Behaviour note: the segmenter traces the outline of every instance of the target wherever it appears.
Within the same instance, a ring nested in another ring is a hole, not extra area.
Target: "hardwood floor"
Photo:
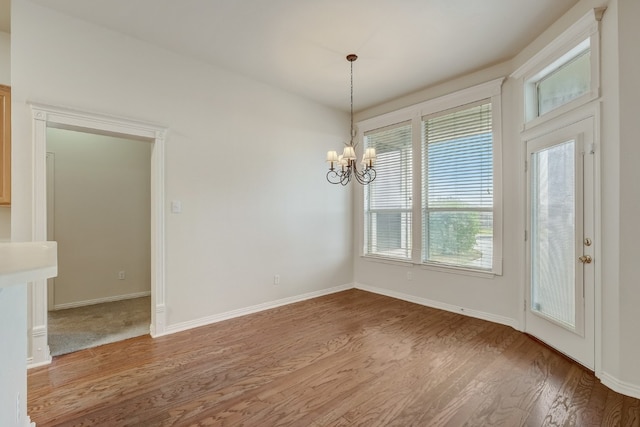
[[[28,413],[38,426],[266,426],[284,425],[305,426],[640,426],[640,401],[614,392],[602,385],[591,372],[513,328],[356,290],[351,290],[155,339],[140,337],[54,358],[53,364],[28,371]]]

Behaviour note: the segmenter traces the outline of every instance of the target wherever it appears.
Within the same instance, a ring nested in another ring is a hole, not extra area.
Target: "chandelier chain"
[[[353,114],[353,61],[349,61],[350,63],[350,115],[351,119],[350,130],[350,140],[352,146],[353,144],[354,131]]]

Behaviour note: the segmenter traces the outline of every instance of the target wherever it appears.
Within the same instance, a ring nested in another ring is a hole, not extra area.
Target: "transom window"
[[[538,116],[542,115],[576,99],[590,91],[590,49],[587,48],[563,64],[546,75],[536,82],[536,88]]]
[[[524,128],[529,129],[594,100],[599,96],[599,56],[598,15],[592,16],[595,12],[590,12],[555,41],[543,49],[510,76],[523,79],[524,95]]]

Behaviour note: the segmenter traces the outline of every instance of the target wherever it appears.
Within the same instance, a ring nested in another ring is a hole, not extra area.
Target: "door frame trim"
[[[46,166],[46,128],[51,127],[80,131],[152,142],[151,167],[151,312],[150,334],[154,337],[166,334],[165,281],[164,185],[165,165],[165,140],[167,131],[165,127],[122,118],[42,104],[30,103],[32,115],[33,161],[32,237],[34,241],[47,240]],[[50,363],[51,359],[47,335],[47,280],[33,282],[31,296],[31,329],[29,335],[31,354],[27,362],[29,368]]]
[[[601,200],[601,98],[593,101],[536,126],[525,130],[520,133],[520,139],[522,146],[522,192],[523,196],[522,200],[523,206],[527,207],[527,171],[524,166],[527,159],[526,143],[529,140],[543,136],[556,130],[561,127],[570,125],[592,117],[594,121],[594,133],[593,137],[594,153],[594,181],[593,185],[594,191],[594,241],[597,242],[594,249],[594,370],[596,377],[600,378],[602,370],[602,263],[598,261],[602,259]],[[526,332],[526,318],[525,314],[527,293],[527,268],[523,268],[523,280],[520,287],[521,321],[521,330]],[[527,229],[527,213],[525,208],[523,214],[524,235]],[[528,241],[523,239],[523,253],[526,253]],[[524,255],[525,266],[528,261]]]

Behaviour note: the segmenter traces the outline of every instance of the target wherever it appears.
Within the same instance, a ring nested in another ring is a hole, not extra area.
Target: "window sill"
[[[360,258],[366,261],[371,262],[386,264],[407,267],[413,267],[415,264],[410,260],[403,260],[395,258],[386,257],[373,255],[361,255]]]
[[[428,264],[424,263],[419,265],[423,270],[427,270],[441,272],[446,273],[463,275],[476,277],[493,279],[494,277],[499,276],[495,273],[490,271],[477,270],[460,267],[448,266],[433,264]]]
[[[483,271],[458,267],[420,263],[415,263],[410,260],[403,260],[378,256],[366,255],[361,255],[360,258],[365,261],[369,262],[392,265],[404,267],[418,267],[423,270],[435,271],[445,273],[463,275],[482,278],[492,279],[501,275],[490,271]]]

